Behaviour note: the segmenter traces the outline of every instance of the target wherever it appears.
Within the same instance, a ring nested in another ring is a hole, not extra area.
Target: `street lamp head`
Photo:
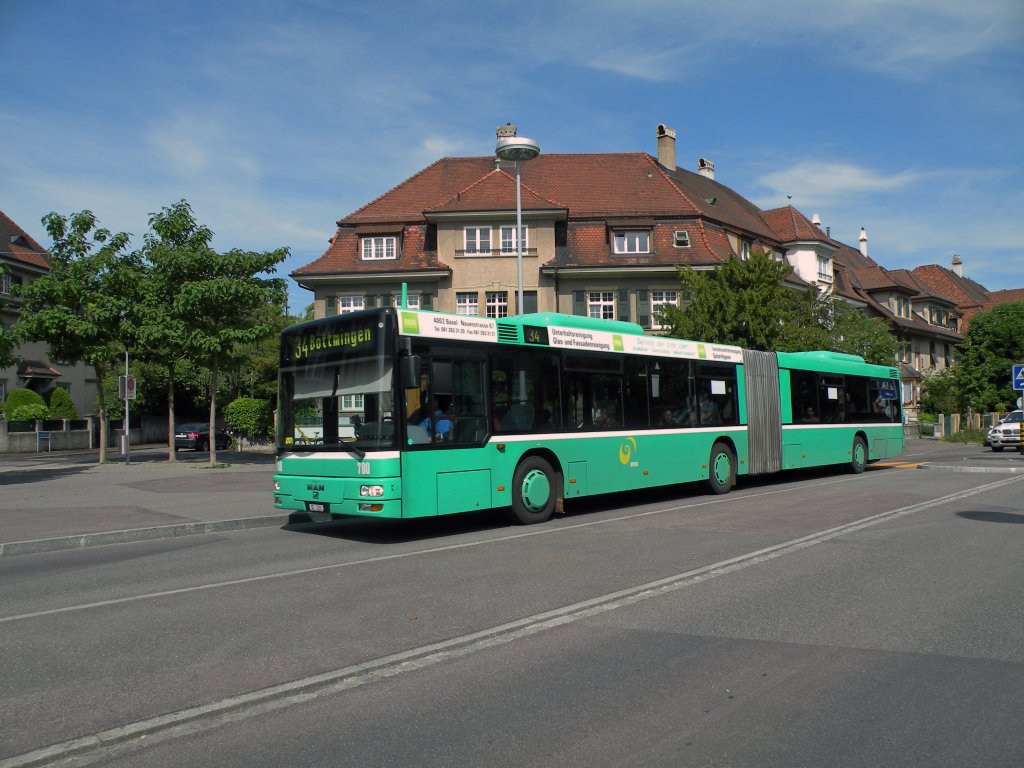
[[[540,154],[539,144],[531,139],[519,136],[498,138],[495,153],[501,160],[524,161],[532,159]]]

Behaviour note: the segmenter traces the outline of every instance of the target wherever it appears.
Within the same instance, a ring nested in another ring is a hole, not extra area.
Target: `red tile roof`
[[[48,271],[51,266],[45,249],[0,210],[0,253],[27,265]]]

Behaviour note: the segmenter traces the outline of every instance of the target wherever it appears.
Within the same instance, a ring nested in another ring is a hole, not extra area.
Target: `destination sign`
[[[497,342],[497,325],[495,319],[424,312],[412,312],[400,311],[400,334],[405,335],[438,338],[457,339],[484,342]]]

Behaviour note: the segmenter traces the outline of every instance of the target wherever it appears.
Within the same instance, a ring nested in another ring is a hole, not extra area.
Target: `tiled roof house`
[[[657,328],[657,305],[679,302],[678,266],[712,269],[731,258],[746,258],[754,247],[788,258],[788,243],[774,229],[785,216],[790,216],[794,244],[811,235],[793,208],[769,216],[733,190],[714,179],[714,164],[702,159],[696,173],[675,166],[675,131],[658,125],[658,157],[644,153],[544,154],[521,164],[524,311],[558,311],[634,321]],[[294,271],[291,276],[314,293],[315,317],[395,301],[405,281],[414,306],[475,315],[499,316],[516,313],[517,271],[515,173],[513,165],[489,156],[441,159],[339,221],[329,248],[319,259]],[[819,280],[799,272],[789,279],[798,288]],[[819,230],[823,252],[833,248]]]
[[[45,343],[27,342],[15,352],[21,361],[16,365],[0,369],[0,405],[5,400],[8,392],[15,388],[27,388],[38,392],[48,400],[50,390],[56,387],[67,389],[80,415],[91,414],[96,394],[96,385],[94,373],[81,363],[56,362],[51,359]],[[0,320],[6,330],[14,324],[21,312],[21,299],[13,295],[14,286],[27,284],[50,271],[50,263],[46,250],[23,229],[0,210],[0,264],[3,268],[0,278]]]

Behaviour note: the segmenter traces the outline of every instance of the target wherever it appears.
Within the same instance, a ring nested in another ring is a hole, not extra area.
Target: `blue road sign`
[[[1013,388],[1016,390],[1024,390],[1024,365],[1019,364],[1017,365],[1013,365],[1012,370],[1012,374]]]

